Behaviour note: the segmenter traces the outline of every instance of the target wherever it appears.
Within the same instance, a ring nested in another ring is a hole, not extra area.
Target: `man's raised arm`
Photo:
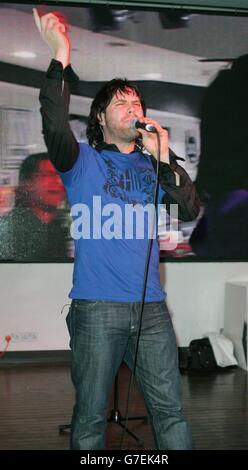
[[[64,172],[70,170],[77,159],[79,152],[79,145],[74,136],[70,128],[68,119],[70,95],[69,88],[69,83],[78,80],[70,65],[70,54],[71,46],[68,34],[68,27],[64,17],[58,12],[46,14],[40,17],[35,7],[33,11],[35,22],[42,39],[46,42],[53,52],[53,58],[47,71],[45,79],[40,92],[41,113],[42,117],[42,125],[44,137],[50,158],[57,170]]]

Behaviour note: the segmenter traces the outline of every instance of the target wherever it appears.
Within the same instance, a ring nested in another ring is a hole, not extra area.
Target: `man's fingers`
[[[36,26],[37,26],[37,28],[41,34],[41,23],[40,18],[38,14],[38,12],[36,8],[33,8],[33,14]]]
[[[60,23],[59,26],[58,30],[62,33],[66,33],[66,26],[65,25]]]
[[[37,8],[33,8],[33,14],[36,26],[39,31],[42,35],[44,34],[46,30],[51,30],[55,25],[59,25],[58,31],[63,32],[61,33],[66,33],[68,29],[68,26],[66,18],[61,12],[57,11],[56,11],[52,13],[48,13],[41,16],[39,14]]]
[[[59,20],[57,18],[53,18],[51,17],[47,19],[46,24],[44,29],[49,30],[51,30],[55,25],[59,25]]]
[[[61,32],[65,32],[64,33],[68,32],[69,28],[69,25],[66,16],[62,13],[58,11],[53,12],[53,13],[57,18],[58,19],[61,26],[60,28]]]
[[[53,15],[57,17],[61,23],[66,24],[67,24],[67,20],[65,15],[62,12],[58,11],[53,11]]]

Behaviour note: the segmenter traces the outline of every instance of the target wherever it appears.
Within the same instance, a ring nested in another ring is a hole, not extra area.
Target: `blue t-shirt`
[[[80,154],[72,169],[60,174],[66,189],[73,219],[72,231],[75,242],[75,257],[73,279],[73,286],[69,295],[72,299],[84,299],[129,302],[139,302],[141,298],[144,272],[148,241],[149,219],[151,223],[151,205],[153,200],[155,173],[149,156],[137,151],[127,154],[105,149],[100,152],[86,144],[80,144]],[[159,262],[159,251],[158,242],[156,236],[153,240],[150,264],[145,298],[147,302],[163,300],[166,296],[161,286],[158,268]],[[159,186],[159,203],[165,193]]]

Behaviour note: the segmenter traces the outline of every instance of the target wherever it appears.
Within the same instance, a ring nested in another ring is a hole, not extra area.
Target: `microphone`
[[[131,120],[130,127],[133,129],[138,129],[140,128],[146,130],[147,132],[151,132],[153,133],[157,132],[156,128],[153,125],[142,122],[141,122],[136,118],[135,118]]]

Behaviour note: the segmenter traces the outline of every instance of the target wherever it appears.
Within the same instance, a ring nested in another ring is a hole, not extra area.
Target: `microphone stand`
[[[126,418],[122,416],[119,407],[119,389],[118,372],[115,377],[114,388],[114,401],[113,408],[110,413],[110,415],[107,421],[109,423],[114,423],[118,425],[123,429],[125,429],[126,433],[129,435],[137,442],[138,446],[142,448],[145,442],[136,434],[128,429],[122,422],[126,422]],[[63,424],[59,426],[59,433],[62,434],[71,429],[71,424]],[[142,420],[146,423],[148,420],[147,416],[134,416],[127,419],[132,420]]]
[[[115,378],[114,389],[114,408],[111,410],[109,420],[108,418],[108,423],[113,423],[117,424],[129,435],[134,439],[135,439],[138,444],[139,447],[143,447],[144,443],[144,441],[134,433],[127,428],[123,423],[121,422],[126,421],[126,417],[123,417],[120,412],[118,407],[119,403],[118,382],[118,373],[117,373]],[[128,420],[142,420],[146,422],[148,421],[147,416],[133,416],[128,418]]]

